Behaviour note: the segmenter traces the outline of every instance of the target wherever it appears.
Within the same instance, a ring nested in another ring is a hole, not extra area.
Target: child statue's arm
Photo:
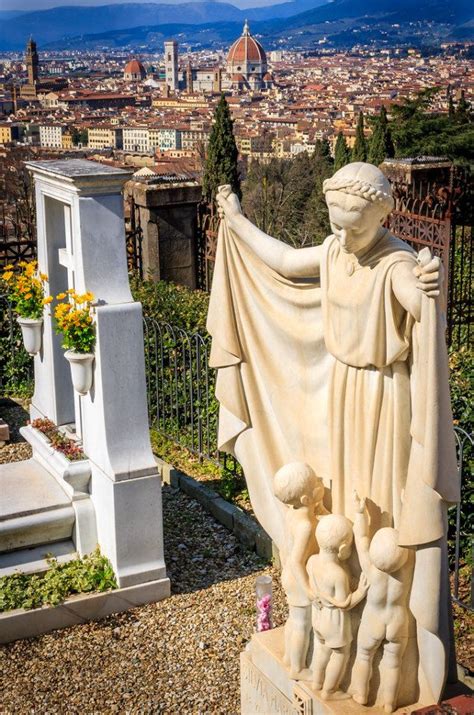
[[[307,549],[307,545],[311,532],[311,528],[299,528],[293,535],[293,545],[287,561],[287,567],[291,570],[296,581],[308,596],[312,600],[313,594],[310,585],[309,573],[306,567]]]
[[[354,532],[356,548],[362,570],[367,577],[369,575],[371,564],[369,554],[369,550],[370,542],[368,534],[368,521],[365,503],[365,499],[360,499],[354,490],[355,515],[354,526]]]

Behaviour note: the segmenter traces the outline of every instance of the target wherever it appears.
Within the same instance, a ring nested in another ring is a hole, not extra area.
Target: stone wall
[[[143,276],[155,280],[166,280],[185,285],[192,289],[197,288],[197,261],[198,245],[197,222],[197,206],[201,199],[201,187],[194,183],[168,185],[143,183],[137,181],[128,183],[127,194],[133,198],[143,232],[142,253]]]

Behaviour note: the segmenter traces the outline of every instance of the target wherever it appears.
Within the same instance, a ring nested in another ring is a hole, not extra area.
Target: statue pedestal
[[[384,715],[384,708],[376,705],[368,707],[359,705],[353,699],[325,701],[312,689],[310,670],[307,671],[308,680],[295,681],[289,677],[287,669],[283,662],[284,628],[282,627],[270,631],[254,634],[245,651],[241,653],[241,715],[253,715],[260,713],[267,715]],[[421,707],[420,702],[400,707],[395,712],[401,715]]]

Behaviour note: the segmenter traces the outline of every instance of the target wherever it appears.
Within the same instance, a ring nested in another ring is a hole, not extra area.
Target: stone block
[[[220,497],[217,497],[211,501],[209,505],[209,511],[219,522],[231,531],[233,530],[234,524],[234,516],[236,509],[233,505],[229,503]]]
[[[103,618],[113,613],[119,613],[144,604],[156,602],[168,597],[170,593],[170,583],[168,577],[157,580],[103,593],[73,596],[58,606],[45,606],[40,608],[29,610],[20,609],[0,614],[0,643],[5,643],[38,635],[69,626]]]
[[[8,424],[3,420],[0,417],[0,446],[10,439],[9,428]]]
[[[210,511],[210,506],[213,500],[217,499],[217,494],[212,489],[188,476],[187,475],[181,474],[179,479],[180,489],[189,496],[197,501],[208,511]]]
[[[271,539],[268,535],[263,529],[264,528],[259,528],[256,534],[255,549],[257,554],[271,562],[273,555],[273,544]]]
[[[155,461],[157,462],[162,480],[162,482],[171,486],[176,489],[180,488],[180,482],[181,472],[175,468],[171,465],[159,458],[155,457]]]
[[[241,510],[237,507],[234,507],[235,510],[234,515],[234,519],[233,532],[242,544],[248,548],[255,549],[256,545],[257,537],[260,528],[258,524]]]

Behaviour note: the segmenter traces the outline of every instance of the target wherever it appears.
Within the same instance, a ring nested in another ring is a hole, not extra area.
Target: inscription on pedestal
[[[241,653],[241,715],[253,715],[260,713],[267,715],[296,715],[299,711],[295,709],[290,701],[256,668],[246,653]]]

